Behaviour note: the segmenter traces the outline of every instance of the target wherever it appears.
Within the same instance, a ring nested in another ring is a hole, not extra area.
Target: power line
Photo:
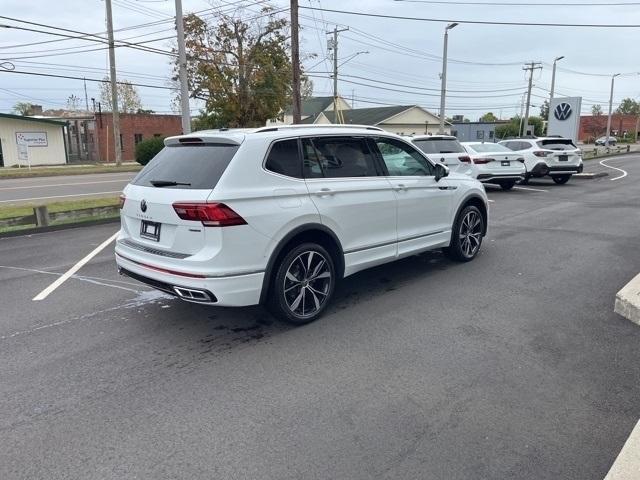
[[[79,80],[84,80],[92,82],[105,83],[109,83],[109,80],[105,80],[92,78],[64,75],[52,74],[48,74],[36,72],[29,72],[14,70],[8,71],[3,71],[3,73],[10,73],[26,75],[56,78]],[[131,85],[140,87],[151,88],[176,91],[176,89],[172,87],[163,86],[128,82],[116,82],[119,84],[124,84],[126,83]]]
[[[486,25],[521,26],[567,27],[604,28],[639,28],[640,24],[581,24],[559,23],[512,22],[500,21],[483,21],[475,20],[453,19],[432,18],[389,15],[381,14],[358,12],[344,10],[330,9],[314,7],[300,6],[301,9],[317,10],[332,13],[389,19],[400,20],[428,22]]]

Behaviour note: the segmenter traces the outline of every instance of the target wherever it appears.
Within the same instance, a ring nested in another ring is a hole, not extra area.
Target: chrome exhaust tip
[[[210,293],[206,291],[181,287],[174,286],[173,289],[177,296],[184,300],[193,302],[208,303],[213,303],[217,301]]]

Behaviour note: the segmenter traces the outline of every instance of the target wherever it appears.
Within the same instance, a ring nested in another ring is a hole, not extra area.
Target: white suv
[[[431,159],[436,162],[441,162],[454,172],[462,172],[467,170],[467,165],[471,160],[465,149],[455,136],[445,135],[417,135],[419,136],[406,137]]]
[[[364,269],[435,248],[443,248],[451,258],[467,262],[477,255],[487,228],[487,198],[481,183],[466,176],[450,174],[445,166],[431,162],[411,144],[397,136],[373,127],[335,126],[266,127],[253,130],[211,130],[165,139],[165,147],[123,191],[120,231],[115,250],[119,272],[188,301],[223,306],[243,306],[264,303],[281,319],[300,325],[318,317],[330,301],[338,280]]]
[[[518,152],[524,159],[527,172],[523,181],[525,184],[531,177],[538,177],[551,176],[554,182],[558,184],[566,184],[572,175],[583,171],[583,164],[581,150],[569,139],[557,137],[547,137],[545,138],[519,138],[498,142],[513,151]]]

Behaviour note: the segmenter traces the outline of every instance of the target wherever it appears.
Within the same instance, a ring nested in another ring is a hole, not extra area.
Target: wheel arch
[[[461,201],[459,206],[454,217],[454,221],[458,221],[457,220],[462,210],[466,207],[470,205],[476,206],[480,211],[482,215],[483,219],[483,236],[485,236],[488,230],[488,210],[487,205],[482,197],[475,194],[473,194],[466,197]]]
[[[316,223],[312,223],[299,226],[292,230],[279,241],[272,253],[268,261],[263,281],[260,297],[260,303],[264,304],[270,291],[274,268],[277,268],[278,261],[287,253],[288,247],[308,241],[318,243],[328,250],[332,257],[335,263],[336,273],[338,279],[342,278],[344,274],[344,253],[340,242],[336,234],[329,228],[324,225]]]

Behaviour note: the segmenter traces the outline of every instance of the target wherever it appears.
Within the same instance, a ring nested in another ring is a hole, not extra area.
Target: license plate
[[[501,164],[503,166],[510,166],[510,161],[502,161]]]
[[[568,161],[568,156],[566,155],[560,155],[559,157],[559,161]]]
[[[161,223],[146,221],[142,220],[141,227],[140,236],[145,238],[158,242],[160,237]]]

